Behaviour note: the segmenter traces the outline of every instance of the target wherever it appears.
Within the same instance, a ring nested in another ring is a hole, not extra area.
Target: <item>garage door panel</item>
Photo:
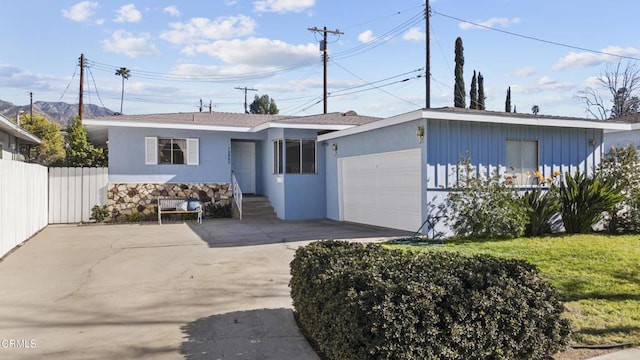
[[[364,156],[340,158],[342,216],[344,220],[412,231],[417,230],[421,223],[421,156],[420,149],[385,153]]]

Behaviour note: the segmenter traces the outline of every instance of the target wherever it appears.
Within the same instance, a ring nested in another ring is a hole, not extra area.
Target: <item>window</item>
[[[158,138],[158,152],[159,156],[158,163],[161,164],[184,164],[185,162],[186,139]]]
[[[283,162],[285,172],[289,174],[312,174],[316,173],[316,141],[308,139],[288,139],[284,140],[278,140],[274,141],[274,174],[283,174]],[[285,149],[285,155],[283,160],[283,146]]]
[[[507,140],[506,145],[506,153],[505,160],[507,180],[511,180],[513,184],[520,185],[531,185],[535,184],[535,178],[534,174],[538,169],[538,141],[534,140]]]
[[[282,159],[283,149],[283,141],[281,140],[277,140],[273,142],[274,148],[274,153],[273,151],[274,157],[274,166],[273,173],[276,174],[282,174],[283,172],[283,163]]]
[[[145,163],[148,165],[155,165],[159,164],[164,165],[169,164],[180,165],[178,164],[195,165],[199,165],[199,140],[188,138],[163,138],[147,137],[145,140]]]

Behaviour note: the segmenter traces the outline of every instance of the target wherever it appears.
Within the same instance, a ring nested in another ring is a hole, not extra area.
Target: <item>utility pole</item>
[[[425,105],[426,109],[430,109],[430,13],[430,9],[429,0],[426,0],[425,16],[426,26],[426,64],[425,97]]]
[[[248,88],[245,86],[244,88],[240,87],[236,87],[234,88],[240,90],[244,91],[244,106],[245,114],[247,114],[249,113],[248,109],[247,98],[247,92],[250,91],[259,91],[256,89]]]
[[[323,66],[324,70],[323,85],[323,113],[327,115],[327,99],[328,95],[327,86],[327,68],[328,56],[327,45],[328,47],[327,38],[328,34],[330,33],[334,35],[340,35],[345,34],[337,29],[335,30],[327,30],[327,26],[322,29],[318,29],[316,26],[312,28],[308,28],[309,31],[320,33],[323,33],[323,39],[320,45],[320,49],[323,53]]]
[[[82,121],[83,115],[83,87],[84,77],[85,57],[83,53],[82,53],[79,60],[80,60],[80,75],[79,96],[79,110],[78,114],[80,121]]]

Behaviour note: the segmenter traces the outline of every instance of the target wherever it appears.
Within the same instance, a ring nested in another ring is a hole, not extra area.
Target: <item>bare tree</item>
[[[628,62],[623,65],[622,61],[618,61],[614,66],[609,66],[597,79],[597,89],[590,87],[585,88],[576,94],[576,98],[585,104],[585,111],[592,116],[598,119],[604,120],[629,114],[638,111],[638,98],[636,94],[640,89],[640,68],[636,63]],[[611,105],[607,106],[604,101],[598,90],[605,90],[610,96]]]

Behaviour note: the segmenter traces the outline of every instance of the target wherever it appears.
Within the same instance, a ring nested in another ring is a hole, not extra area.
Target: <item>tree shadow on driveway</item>
[[[297,326],[291,309],[265,309],[234,312],[206,317],[184,325],[181,329],[186,335],[185,340],[180,347],[180,352],[187,360],[224,359],[257,360],[320,360],[317,356]]]

